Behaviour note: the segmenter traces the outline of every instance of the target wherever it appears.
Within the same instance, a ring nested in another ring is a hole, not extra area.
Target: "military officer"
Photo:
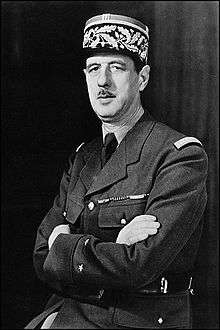
[[[192,274],[202,228],[202,217],[206,202],[207,157],[201,142],[194,137],[188,137],[155,120],[141,105],[140,95],[147,85],[150,69],[147,63],[149,35],[147,26],[133,18],[119,15],[104,14],[93,17],[86,22],[84,33],[85,75],[91,105],[102,125],[102,136],[80,146],[70,158],[69,167],[64,172],[60,185],[60,191],[52,207],[39,226],[34,252],[34,266],[39,277],[53,289],[54,293],[45,310],[28,324],[27,329],[38,328],[64,329],[97,328],[190,328],[192,316],[191,312]]]

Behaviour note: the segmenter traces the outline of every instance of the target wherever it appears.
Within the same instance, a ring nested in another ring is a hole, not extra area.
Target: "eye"
[[[95,65],[92,66],[88,68],[87,67],[87,72],[92,74],[97,73],[100,67],[101,66]]]
[[[117,72],[124,71],[124,67],[120,66],[122,65],[117,64],[113,64],[110,66],[110,70],[112,73]]]

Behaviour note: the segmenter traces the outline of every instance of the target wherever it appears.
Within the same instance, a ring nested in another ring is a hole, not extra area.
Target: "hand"
[[[63,225],[59,225],[54,228],[50,236],[49,237],[48,243],[49,247],[49,249],[50,249],[54,241],[58,235],[62,233],[65,234],[70,234],[70,230],[69,225],[67,225],[61,224]]]
[[[141,216],[137,216],[119,232],[116,242],[116,243],[123,244],[131,245],[138,242],[148,238],[148,236],[153,235],[155,235],[158,231],[159,226],[160,228],[160,224],[157,220],[156,222],[156,217],[152,215],[139,215]]]

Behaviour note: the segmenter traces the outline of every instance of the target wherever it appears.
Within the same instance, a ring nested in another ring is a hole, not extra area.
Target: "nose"
[[[97,82],[98,82],[98,86],[101,87],[109,87],[111,84],[111,75],[107,67],[106,68],[102,68],[102,69],[99,74]]]

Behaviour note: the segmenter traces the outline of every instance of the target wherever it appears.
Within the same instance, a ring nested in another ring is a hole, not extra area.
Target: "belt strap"
[[[192,286],[192,276],[183,274],[178,275],[167,276],[166,275],[153,282],[145,287],[141,290],[138,291],[141,293],[146,294],[155,293],[159,294],[159,293],[163,294],[170,293],[176,293],[178,292],[187,290],[187,289],[191,290]]]

